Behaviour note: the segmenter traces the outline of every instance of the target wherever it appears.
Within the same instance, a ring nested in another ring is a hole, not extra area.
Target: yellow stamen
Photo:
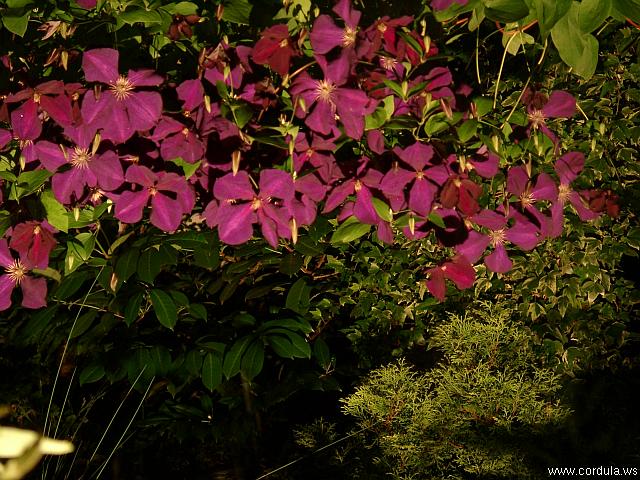
[[[120,75],[118,79],[114,83],[110,84],[110,88],[114,95],[117,101],[121,101],[127,99],[131,94],[131,92],[135,87],[125,75]]]
[[[70,162],[73,167],[77,168],[84,169],[88,168],[88,165],[93,156],[90,154],[88,149],[76,146],[71,156]]]
[[[14,262],[7,267],[5,269],[10,279],[17,285],[19,285],[25,276],[28,271],[28,269],[24,266],[20,260],[14,260]]]
[[[505,243],[506,239],[505,229],[498,229],[500,230],[493,231],[489,233],[489,238],[490,236],[492,247],[496,247]]]

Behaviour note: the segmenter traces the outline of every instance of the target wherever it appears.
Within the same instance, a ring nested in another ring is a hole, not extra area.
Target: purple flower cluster
[[[494,179],[500,169],[500,156],[485,145],[464,157],[423,139],[400,144],[380,125],[368,127],[366,118],[384,111],[388,118],[421,121],[437,112],[449,116],[469,105],[468,88],[457,88],[447,67],[425,68],[425,60],[438,52],[433,42],[408,28],[413,18],[381,18],[368,27],[360,25],[361,15],[348,0],[340,0],[333,10],[337,17],[322,14],[315,21],[309,35],[314,61],[295,71],[292,64],[301,54],[301,38],[293,38],[284,24],[266,29],[253,48],[220,44],[201,53],[197,75],[173,86],[151,69],[121,71],[118,50],[103,48],[86,51],[82,57],[83,84],[48,81],[5,97],[3,106],[8,127],[0,130],[0,149],[18,148],[26,169],[51,171],[51,188],[56,199],[68,208],[113,201],[115,219],[134,225],[147,216],[153,225],[166,232],[178,231],[185,216],[200,212],[226,244],[239,245],[250,240],[258,230],[274,249],[281,239],[296,241],[299,228],[313,224],[319,209],[326,214],[335,211],[339,221],[353,216],[360,222],[376,226],[378,238],[391,244],[397,226],[412,240],[433,235],[442,246],[453,248],[456,256],[428,270],[427,286],[435,297],[444,299],[446,278],[462,289],[474,284],[473,264],[482,258],[489,269],[503,274],[511,268],[508,245],[528,250],[562,231],[564,207],[571,204],[583,220],[598,216],[589,206],[585,195],[570,188],[585,163],[583,155],[574,151],[561,156],[555,164],[556,179],[544,172],[534,176],[527,166],[511,166],[507,171],[506,199],[494,210],[481,207],[484,179]],[[5,273],[0,278],[0,309],[9,308],[12,288],[21,285],[25,307],[36,308],[45,304],[46,282],[29,274],[30,270],[46,267],[54,240],[51,232],[39,223],[15,227],[0,243],[0,261]],[[558,144],[546,120],[574,115],[576,101],[567,93],[526,92],[524,100],[530,122],[527,135],[541,131]],[[265,153],[259,138],[279,136],[286,148]],[[181,111],[170,111],[163,105],[168,97],[181,103]],[[266,67],[287,79],[277,89]],[[180,160],[194,168],[187,178],[179,168]],[[396,221],[380,211],[380,204],[391,211]],[[278,125],[264,123],[263,118],[278,118]],[[433,6],[443,8],[453,2],[442,1]],[[356,144],[358,155],[346,151]],[[81,2],[88,9],[96,2]]]

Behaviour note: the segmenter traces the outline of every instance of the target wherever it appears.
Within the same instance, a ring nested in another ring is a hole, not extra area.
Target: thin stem
[[[509,47],[514,38],[517,36],[512,34],[506,45],[501,62],[496,83],[494,98],[493,106],[494,110],[496,107],[500,81]]]

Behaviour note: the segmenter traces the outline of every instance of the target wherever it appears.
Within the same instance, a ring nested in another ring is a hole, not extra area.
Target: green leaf
[[[311,349],[307,341],[299,335],[292,332],[282,330],[283,335],[273,334],[268,336],[267,339],[269,343],[278,355],[284,358],[310,358],[311,354]]]
[[[89,329],[99,312],[95,310],[92,310],[87,312],[82,315],[76,320],[72,330],[69,338],[72,339],[79,337]]]
[[[13,9],[18,9],[23,8],[30,4],[34,3],[34,0],[6,0],[6,4],[8,8]]]
[[[82,272],[76,272],[70,275],[65,275],[62,281],[58,287],[53,293],[54,298],[61,300],[65,300],[70,297],[79,290],[81,286],[85,283],[91,275],[89,272],[84,271]]]
[[[618,12],[622,18],[629,18],[636,23],[640,22],[640,1],[636,0],[612,0],[612,8]]]
[[[372,201],[373,205],[376,212],[381,219],[387,222],[391,222],[393,219],[393,214],[391,209],[389,205],[383,201],[373,196]]]
[[[223,372],[226,378],[228,379],[239,373],[241,369],[242,359],[243,354],[249,344],[253,340],[253,336],[246,336],[237,340],[225,356],[223,367]]]
[[[112,255],[118,247],[124,243],[134,232],[132,231],[128,233],[117,238],[111,245],[108,250],[108,255]]]
[[[471,119],[466,121],[456,129],[457,131],[458,137],[461,142],[466,142],[472,138],[476,134],[478,126],[477,120]]]
[[[217,386],[219,386],[222,382],[222,360],[220,354],[210,352],[205,355],[202,365],[201,376],[203,384],[209,391],[213,392]]]
[[[248,0],[230,0],[223,3],[224,8],[222,18],[229,22],[241,24],[250,24],[250,17],[253,6]]]
[[[371,228],[371,225],[361,223],[353,216],[351,216],[339,226],[333,234],[330,240],[330,244],[349,243],[361,237],[369,232]]]
[[[543,39],[547,37],[554,26],[567,12],[571,6],[572,0],[533,0],[533,6],[540,30],[541,35]]]
[[[195,350],[190,350],[187,354],[185,358],[185,366],[188,372],[192,375],[202,375],[201,371],[203,364],[203,358],[199,351]]]
[[[298,240],[294,247],[295,250],[306,256],[312,256],[310,257],[320,256],[324,254],[324,246],[315,241],[311,238],[307,236],[300,236]]]
[[[144,292],[138,292],[128,299],[127,304],[124,311],[124,321],[127,326],[131,326],[139,317],[141,312],[141,307],[144,296]]]
[[[331,357],[330,352],[328,346],[324,340],[319,338],[314,341],[313,350],[314,356],[318,362],[321,367],[327,369],[331,364]]]
[[[40,200],[45,209],[47,221],[56,228],[66,233],[69,227],[69,222],[68,213],[65,207],[55,199],[53,192],[50,190],[46,190],[40,195]]]
[[[21,37],[23,37],[26,32],[31,12],[28,12],[21,16],[2,16],[2,22],[7,30]]]
[[[103,378],[105,374],[105,371],[103,365],[95,363],[92,363],[83,369],[80,374],[79,379],[80,385],[83,385],[96,382]]]
[[[593,35],[586,33],[581,33],[579,27],[577,17],[580,4],[574,1],[569,11],[554,27],[551,31],[551,37],[563,61],[569,65],[574,71],[578,75],[586,79],[590,78],[594,73],[597,65],[599,44]]]
[[[285,304],[287,308],[297,313],[301,313],[302,314],[307,312],[309,308],[309,299],[311,288],[307,286],[305,278],[300,278],[292,285],[287,295]]]
[[[136,23],[142,23],[147,26],[152,24],[161,23],[162,19],[161,15],[156,11],[149,11],[144,9],[138,8],[129,9],[124,12],[120,13],[116,18],[126,24],[132,25]]]
[[[304,257],[301,255],[294,252],[284,255],[279,264],[279,270],[286,275],[290,276],[294,275],[299,271],[302,266],[304,262]]]
[[[176,325],[178,318],[176,307],[171,297],[163,291],[158,289],[151,290],[150,297],[153,308],[160,323],[164,326],[172,330]]]
[[[24,172],[19,175],[16,181],[15,190],[11,190],[10,198],[16,200],[24,196],[31,194],[40,188],[53,174],[53,173],[46,170],[34,170],[32,171]]]
[[[191,2],[185,1],[181,1],[176,4],[171,6],[172,7],[167,9],[173,14],[176,14],[185,16],[190,15],[197,14],[198,6]]]
[[[155,278],[160,272],[163,265],[174,264],[177,262],[177,253],[173,247],[167,244],[163,244],[157,247],[152,247],[144,251],[140,256],[137,267],[138,278],[150,284],[154,282]]]
[[[529,13],[529,9],[524,0],[483,0],[485,15],[491,20],[506,23],[510,23],[525,18]]]
[[[140,257],[140,253],[138,249],[132,248],[124,252],[117,260],[115,266],[115,272],[119,283],[127,281],[136,271]]]
[[[149,356],[155,372],[160,375],[166,375],[171,368],[172,364],[172,360],[171,355],[168,349],[162,346],[155,346],[149,350]]]
[[[186,162],[181,158],[179,157],[172,160],[172,162],[179,166],[183,171],[186,179],[190,179],[195,173],[201,165],[201,159],[193,163]]]
[[[251,380],[260,373],[263,367],[264,359],[264,347],[261,339],[257,339],[248,347],[242,358],[241,370],[248,380]]]
[[[581,31],[585,33],[590,33],[599,28],[609,16],[611,9],[611,0],[581,0],[577,13],[577,23]]]

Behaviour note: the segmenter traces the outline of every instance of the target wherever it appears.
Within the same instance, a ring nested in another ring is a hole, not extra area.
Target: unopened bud
[[[96,134],[93,140],[92,149],[92,154],[95,155],[100,145],[101,140],[101,136],[100,133],[96,133]]]
[[[241,156],[241,151],[239,150],[235,150],[232,154],[232,171],[234,176],[238,173],[240,164]]]
[[[209,96],[205,94],[204,99],[204,103],[207,113],[211,113],[211,100]]]
[[[223,17],[224,13],[224,6],[221,2],[221,4],[219,4],[216,10],[216,19],[219,21],[221,21]]]
[[[115,292],[117,287],[118,282],[118,278],[115,272],[113,272],[111,276],[110,282],[110,286],[111,290]]]
[[[415,233],[415,217],[411,216],[410,215],[408,222],[408,227],[411,234],[414,235]]]
[[[79,221],[80,215],[80,210],[77,206],[73,208],[73,216],[76,222]]]
[[[292,243],[295,245],[297,243],[298,235],[298,229],[297,222],[295,218],[292,218],[290,222],[289,221],[292,239]]]
[[[408,93],[409,86],[407,81],[405,80],[404,80],[401,85],[401,89],[403,96],[404,99],[406,100]]]

